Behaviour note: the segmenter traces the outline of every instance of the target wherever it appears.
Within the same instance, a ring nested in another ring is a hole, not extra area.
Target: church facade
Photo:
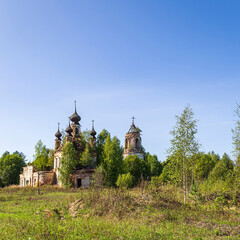
[[[42,185],[57,185],[61,187],[62,183],[60,179],[60,174],[62,155],[62,151],[65,144],[69,142],[72,142],[76,151],[77,155],[81,156],[81,153],[85,150],[87,142],[83,141],[81,133],[81,127],[80,123],[81,118],[78,114],[76,108],[76,101],[75,104],[75,110],[73,114],[69,118],[69,124],[65,131],[66,135],[62,140],[62,135],[59,129],[59,123],[58,125],[58,129],[55,135],[55,143],[54,160],[53,169],[50,171],[34,171],[34,166],[28,165],[23,168],[23,172],[20,176],[20,186],[37,186],[37,184]],[[88,187],[90,184],[92,176],[95,170],[89,166],[78,166],[75,171],[72,175],[72,183],[74,188],[83,187]],[[92,129],[90,132],[90,139],[89,143],[93,160],[93,164],[96,163],[96,155],[97,157],[96,148],[96,132],[94,128],[94,122],[92,122]]]
[[[83,141],[80,122],[81,118],[78,114],[76,108],[76,101],[75,103],[75,110],[73,114],[69,117],[69,122],[68,126],[65,130],[66,134],[62,140],[62,134],[59,129],[59,123],[58,125],[58,129],[55,135],[55,143],[54,160],[53,169],[50,171],[34,171],[34,166],[28,165],[23,168],[23,172],[20,176],[20,186],[28,186],[47,185],[53,185],[55,184],[61,187],[62,185],[60,176],[60,172],[62,161],[62,154],[64,145],[69,142],[72,142],[78,156],[80,156],[86,148],[86,144],[89,144],[93,160],[93,166],[77,166],[75,171],[72,175],[72,183],[74,188],[85,187],[89,186],[92,178],[92,174],[95,172],[94,167],[96,163],[97,154],[96,147],[96,132],[94,128],[94,121],[92,121],[92,129],[90,132],[90,138],[89,143]],[[123,159],[130,155],[135,155],[143,159],[143,152],[141,136],[141,130],[134,125],[134,116],[129,130],[125,136],[125,144],[124,148]]]
[[[75,148],[78,155],[80,155],[85,149],[87,143],[83,143],[81,135],[81,127],[80,123],[81,118],[78,114],[76,108],[76,101],[75,104],[75,111],[69,118],[69,124],[65,131],[66,133],[65,142],[62,141],[62,135],[59,130],[59,126],[55,136],[56,137],[55,142],[54,165],[53,171],[56,173],[56,185],[62,186],[60,178],[60,174],[62,154],[62,150],[64,145],[68,142],[72,142]],[[80,187],[89,187],[92,176],[95,170],[89,167],[82,167],[80,166],[72,176],[73,187],[77,188]],[[97,155],[96,150],[96,132],[94,128],[94,124],[92,122],[92,129],[90,133],[90,140],[89,144],[92,151],[92,155],[94,163],[96,163],[96,159]]]

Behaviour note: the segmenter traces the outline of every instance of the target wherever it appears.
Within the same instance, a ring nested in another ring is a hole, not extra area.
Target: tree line
[[[92,182],[96,185],[104,185],[114,187],[123,187],[127,188],[135,186],[143,181],[147,181],[152,185],[167,184],[171,184],[182,187],[184,200],[185,202],[189,192],[197,188],[208,188],[216,186],[224,188],[233,188],[237,191],[240,186],[240,105],[237,105],[235,113],[235,126],[232,130],[235,162],[226,153],[221,157],[217,154],[213,152],[205,153],[200,151],[200,143],[196,137],[197,133],[197,121],[194,117],[193,109],[188,105],[184,109],[180,116],[176,116],[176,123],[173,129],[170,133],[172,137],[170,147],[165,161],[160,162],[156,156],[144,151],[144,158],[142,159],[132,155],[123,159],[123,148],[120,143],[119,139],[115,136],[111,137],[110,133],[104,129],[98,134],[96,143],[97,159],[95,163],[93,160],[93,149],[89,143],[89,131],[84,131],[82,134],[81,144],[85,145],[85,150],[80,155],[75,149],[73,143],[69,142],[64,144],[62,157],[61,172],[61,180],[66,187],[71,187],[71,176],[77,168],[89,166],[96,169]],[[0,187],[19,183],[19,175],[26,164],[26,159],[24,154],[17,151],[13,153],[5,152],[0,159]],[[35,147],[35,153],[33,162],[31,163],[37,171],[42,170],[51,170],[53,167],[53,162],[54,150],[47,148],[40,140]]]

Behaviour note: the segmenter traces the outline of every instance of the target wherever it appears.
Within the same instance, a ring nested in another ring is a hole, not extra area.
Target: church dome
[[[95,136],[97,134],[94,128],[93,128],[90,133],[91,136]]]
[[[69,126],[65,129],[65,133],[66,132],[70,135],[73,131],[73,130],[70,125],[69,123]]]
[[[96,133],[97,134],[94,128],[94,120],[92,120],[92,130],[90,131],[90,135],[93,137],[95,137]]]
[[[81,119],[81,118],[78,114],[76,110],[76,100],[75,103],[75,112],[70,116],[70,120],[75,123],[78,123]]]
[[[78,112],[74,112],[71,116],[70,119],[72,122],[76,122],[75,123],[80,121],[81,119],[81,117],[76,113]]]
[[[58,130],[55,135],[57,139],[58,137],[59,141],[62,135],[60,131],[59,130],[59,123],[58,126]]]

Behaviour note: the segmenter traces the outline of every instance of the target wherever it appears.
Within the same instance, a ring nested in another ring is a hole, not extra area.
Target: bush
[[[91,182],[91,186],[96,187],[102,187],[104,184],[104,179],[105,173],[104,168],[100,165],[95,171],[92,178]]]
[[[127,188],[127,189],[132,187],[133,185],[133,178],[131,174],[129,173],[125,174],[120,174],[116,183],[116,185],[120,188]]]
[[[163,181],[162,180],[161,174],[160,176],[155,176],[151,178],[150,186],[151,185],[153,187],[160,187],[158,186],[162,185]]]

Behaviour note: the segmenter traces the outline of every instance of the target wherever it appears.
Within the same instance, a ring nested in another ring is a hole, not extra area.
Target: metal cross
[[[76,100],[74,101],[75,105],[75,113],[76,111]]]
[[[132,123],[134,123],[135,117],[133,115],[132,119]]]

